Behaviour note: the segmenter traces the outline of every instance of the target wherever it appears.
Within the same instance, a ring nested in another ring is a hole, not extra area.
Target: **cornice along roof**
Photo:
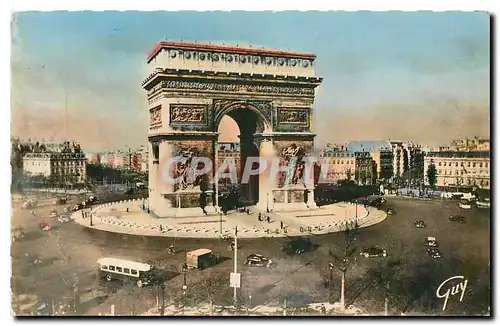
[[[147,59],[148,64],[162,49],[166,48],[189,50],[193,50],[219,52],[223,52],[235,54],[245,54],[264,55],[278,57],[284,57],[315,60],[316,55],[312,54],[300,53],[268,49],[244,47],[238,47],[225,45],[221,45],[201,43],[185,42],[164,41],[156,44],[156,45],[149,53]]]

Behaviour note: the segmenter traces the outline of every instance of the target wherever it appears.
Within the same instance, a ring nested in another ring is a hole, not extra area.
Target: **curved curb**
[[[198,229],[174,224],[167,226],[160,234],[159,224],[139,224],[129,221],[123,221],[111,216],[93,216],[93,226],[89,226],[90,218],[81,218],[81,211],[76,211],[71,215],[71,219],[82,226],[89,229],[121,234],[150,237],[198,239],[219,239],[221,236],[218,228],[214,227],[201,227]],[[246,239],[271,238],[284,238],[292,236],[307,236],[322,235],[345,231],[345,222],[355,223],[355,218],[352,217],[345,220],[328,223],[324,222],[312,226],[289,229],[286,233],[277,228],[273,229],[263,227],[243,228],[239,230],[239,239]],[[369,227],[384,221],[387,217],[386,213],[380,210],[373,209],[376,214],[370,213],[370,209],[365,208],[366,214],[357,218],[358,224],[358,228],[364,228]],[[93,208],[92,212],[95,213],[99,212],[99,208],[108,207],[122,203],[143,202],[143,198],[134,200],[127,200],[111,203],[102,204]],[[229,235],[232,231],[226,228],[223,231],[223,235]]]

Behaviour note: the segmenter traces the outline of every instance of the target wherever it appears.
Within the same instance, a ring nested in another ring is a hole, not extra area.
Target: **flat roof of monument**
[[[312,54],[300,53],[284,51],[273,49],[259,48],[255,48],[247,46],[222,45],[218,44],[186,42],[168,41],[163,41],[157,43],[153,49],[149,52],[147,60],[148,64],[163,48],[168,48],[190,50],[201,50],[217,52],[227,52],[235,54],[251,54],[286,57],[304,59],[315,59],[316,55]]]

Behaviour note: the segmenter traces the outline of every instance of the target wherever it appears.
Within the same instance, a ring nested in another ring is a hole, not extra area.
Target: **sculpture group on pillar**
[[[203,177],[202,175],[196,175],[195,173],[197,167],[193,167],[193,159],[196,158],[196,151],[191,148],[186,149],[181,149],[178,155],[178,159],[175,166],[175,173],[174,177],[178,182],[178,188],[182,190],[186,189],[191,185],[194,187],[200,185]]]
[[[305,150],[295,144],[293,144],[282,151],[282,157],[283,159],[281,163],[282,166],[289,166],[290,163],[294,165],[292,172],[291,185],[297,185],[299,180],[302,180],[304,174],[305,164],[304,158],[305,156]],[[281,172],[279,184],[283,186],[285,181],[287,178],[287,172]]]

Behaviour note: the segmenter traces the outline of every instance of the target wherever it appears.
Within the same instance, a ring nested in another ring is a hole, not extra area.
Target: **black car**
[[[248,256],[247,257],[244,263],[244,264],[249,266],[268,267],[273,267],[274,264],[272,260],[267,258],[262,255],[258,254],[252,254]]]
[[[437,259],[442,258],[442,256],[440,250],[436,248],[427,248],[426,250],[426,254],[432,257],[432,258]]]
[[[387,214],[390,215],[391,215],[395,214],[395,210],[391,208],[388,208],[387,210]]]
[[[449,217],[449,221],[454,222],[463,223],[461,224],[465,223],[465,217],[460,215],[452,215],[450,216]]]
[[[364,248],[360,251],[360,255],[366,257],[366,258],[375,257],[386,257],[387,255],[387,251],[384,249],[379,248],[374,246],[371,247],[365,248]]]
[[[426,228],[426,223],[424,221],[418,220],[417,221],[413,221],[415,222],[413,223],[416,228]]]
[[[287,254],[302,254],[302,253],[310,251],[313,247],[313,245],[309,238],[297,238],[289,241],[282,246],[282,251]]]

